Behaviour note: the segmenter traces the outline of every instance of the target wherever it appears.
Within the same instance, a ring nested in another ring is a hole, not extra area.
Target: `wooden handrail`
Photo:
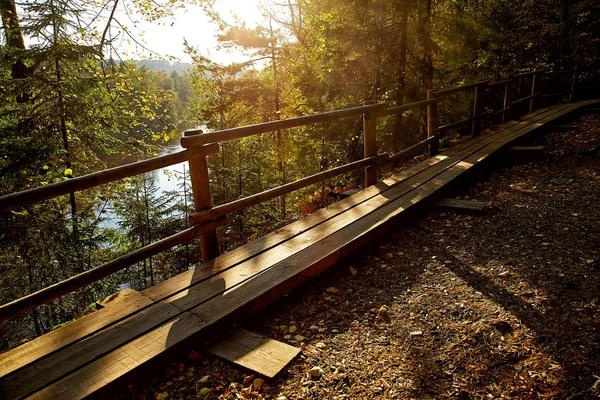
[[[202,132],[194,131],[187,131],[186,136],[182,137],[181,142],[182,147],[189,148],[198,146],[213,142],[219,142],[242,138],[258,134],[307,125],[315,123],[328,122],[347,117],[356,116],[387,108],[389,104],[383,103],[367,105],[311,115],[285,119],[246,126],[222,130],[208,133],[196,134]],[[194,136],[187,136],[190,134]]]
[[[464,85],[446,89],[434,91],[434,95],[437,97],[442,97],[451,95],[459,92],[464,91],[478,87],[487,85],[489,82],[489,80],[485,80],[481,81],[478,81],[471,84]]]
[[[60,182],[25,190],[0,197],[0,212],[3,212],[16,209],[63,195],[95,187],[122,179],[183,162],[198,156],[213,154],[219,152],[219,145],[215,143],[209,145],[196,148],[192,150],[185,150],[170,154],[132,163],[117,167],[77,177]]]
[[[529,100],[538,96],[541,96],[541,92],[537,92],[537,93],[515,100],[511,102],[511,105],[513,105]]]
[[[440,97],[438,98],[429,99],[402,105],[398,106],[390,107],[383,110],[370,113],[371,118],[376,118],[383,117],[418,108],[422,108],[432,104],[438,103],[444,101],[444,98]]]
[[[415,155],[418,151],[423,149],[427,147],[431,143],[439,139],[434,136],[428,138],[413,145],[405,149],[393,154],[388,157],[388,159],[381,162],[380,165],[385,165],[390,164],[396,161]]]
[[[314,174],[296,181],[292,182],[240,199],[193,214],[189,218],[190,224],[197,224],[261,203],[321,181],[327,179],[371,165],[377,164],[387,159],[388,155],[384,153],[379,155],[367,158]]]
[[[124,255],[102,265],[91,269],[31,294],[0,306],[0,322],[31,310],[36,307],[91,284],[129,266],[168,249],[196,238],[199,234],[213,230],[227,223],[226,216],[201,225],[197,225]]]
[[[497,81],[488,83],[487,88],[491,88],[497,86],[503,86],[509,83],[513,82],[513,80],[511,79],[507,79],[505,80]]]

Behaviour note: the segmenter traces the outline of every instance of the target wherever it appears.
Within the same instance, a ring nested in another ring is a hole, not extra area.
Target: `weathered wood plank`
[[[482,211],[486,209],[489,203],[480,201],[472,200],[454,199],[448,198],[444,198],[438,201],[436,205],[440,207],[456,209],[475,211]]]
[[[126,302],[116,302],[102,309],[87,315],[66,325],[0,355],[0,378],[5,376],[35,361],[43,358],[70,344],[97,332],[153,303],[147,296],[131,296]]]
[[[67,375],[73,371],[147,332],[164,322],[178,315],[180,311],[166,303],[158,303],[135,314],[95,334],[77,342],[52,354],[26,366],[16,373],[3,377],[0,381],[0,393],[9,399],[21,397],[32,393],[53,381]]]
[[[274,377],[300,353],[300,349],[278,341],[270,339],[242,329],[236,329],[227,337],[216,344],[208,348],[207,351],[220,357],[270,378]]]
[[[128,288],[124,289],[106,297],[103,299],[96,302],[97,309],[101,309],[107,306],[116,302],[125,301],[130,299],[134,297],[140,296],[145,297],[138,292]]]
[[[80,399],[104,388],[109,384],[163,353],[198,332],[202,325],[198,319],[189,313],[183,313],[144,335],[116,349],[97,360],[78,369],[68,376],[55,382],[32,395],[29,399],[60,400]]]

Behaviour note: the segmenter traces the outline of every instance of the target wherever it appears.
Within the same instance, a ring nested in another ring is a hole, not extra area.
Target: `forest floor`
[[[588,115],[574,122],[578,129],[545,134],[546,159],[538,162],[505,165],[455,194],[462,198],[489,201],[488,209],[479,214],[433,210],[411,226],[395,229],[355,256],[304,285],[253,317],[243,326],[256,333],[301,347],[302,353],[276,378],[263,380],[249,372],[202,351],[166,366],[163,375],[130,386],[120,395],[125,398],[166,399],[195,398],[218,399],[438,399],[548,398],[589,399],[600,396],[600,116]]]

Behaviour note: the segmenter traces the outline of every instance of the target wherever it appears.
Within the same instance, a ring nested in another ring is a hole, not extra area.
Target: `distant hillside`
[[[178,72],[176,73],[181,74],[186,71],[192,67],[192,63],[179,63],[181,62],[174,63],[164,60],[138,60],[134,61],[138,67],[144,66],[153,71],[163,71],[167,73]]]

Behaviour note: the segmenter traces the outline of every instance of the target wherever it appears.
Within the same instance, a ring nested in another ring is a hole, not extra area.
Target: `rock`
[[[300,342],[304,340],[305,338],[305,337],[301,335],[297,335],[293,338],[296,340]]]
[[[289,326],[289,330],[288,331],[290,334],[295,332],[297,330],[297,326],[293,325],[291,326]]]
[[[409,336],[422,336],[423,334],[423,332],[421,331],[414,331],[409,333]]]
[[[260,378],[256,378],[253,382],[253,386],[255,390],[257,390],[262,387],[264,383],[264,379]]]
[[[318,367],[314,367],[309,371],[312,379],[320,379],[322,376],[324,372],[323,369],[317,366]]]
[[[212,391],[211,389],[207,387],[204,387],[200,389],[199,394],[200,396],[205,397]]]
[[[205,384],[203,383],[207,383],[210,379],[210,376],[208,375],[206,375],[202,377],[199,382]]]

